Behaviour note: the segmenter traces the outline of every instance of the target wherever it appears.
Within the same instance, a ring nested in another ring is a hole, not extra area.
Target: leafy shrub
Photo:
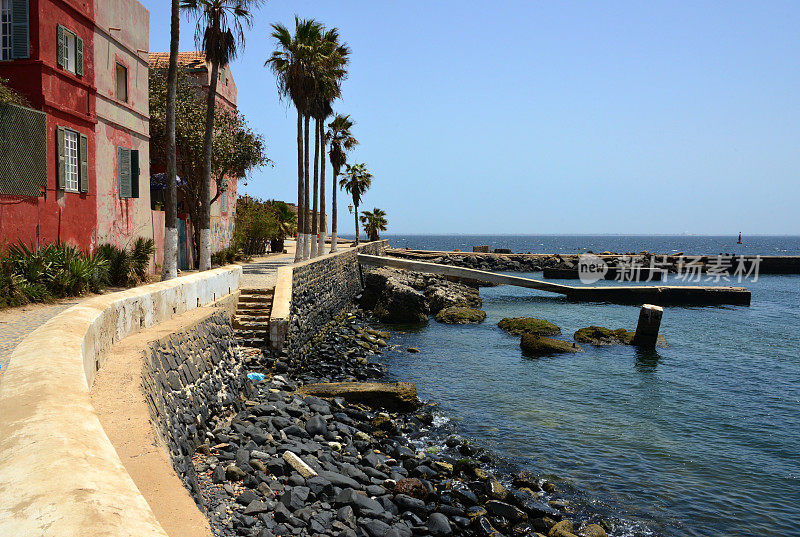
[[[125,286],[134,284],[138,282],[146,281],[150,260],[155,250],[155,245],[153,239],[140,237],[134,241],[133,248],[129,251],[108,243],[102,244],[97,248],[97,255],[108,261],[108,277],[105,283],[116,286]]]
[[[0,259],[0,306],[13,306],[31,302],[39,302],[67,296],[78,295],[88,290],[98,291],[107,277],[108,264],[106,260],[96,255],[91,255],[71,246],[53,245],[27,246],[21,242],[10,246],[5,254]]]
[[[149,238],[139,237],[135,240],[131,255],[131,272],[130,276],[139,281],[146,281],[148,273],[149,264],[155,250],[155,245],[153,239]]]
[[[105,284],[117,286],[123,286],[128,284],[131,267],[131,256],[127,251],[108,243],[97,246],[97,255],[107,261],[108,265],[107,278]]]
[[[212,265],[219,266],[232,263],[242,258],[238,247],[235,243],[217,252],[212,254]]]

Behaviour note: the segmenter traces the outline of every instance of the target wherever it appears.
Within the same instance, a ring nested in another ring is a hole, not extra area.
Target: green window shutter
[[[65,32],[66,31],[64,27],[60,25],[57,25],[57,64],[62,67],[64,66],[64,51],[66,35]]]
[[[88,192],[88,138],[86,135],[80,134],[79,139],[79,159],[80,163],[79,172],[79,192]]]
[[[84,71],[84,47],[83,40],[76,36],[75,40],[76,46],[76,66],[75,70],[77,75],[82,76]]]
[[[130,149],[119,147],[118,150],[118,166],[119,194],[120,198],[131,198],[131,153]]]
[[[12,16],[11,37],[11,55],[12,59],[24,59],[28,58],[30,53],[29,46],[29,21],[28,0],[11,0],[11,12]]]
[[[130,150],[131,160],[131,198],[139,198],[139,177],[140,173],[139,164],[139,150]]]
[[[65,189],[66,175],[65,146],[65,129],[62,127],[57,127],[57,154],[58,164],[57,185],[58,189],[63,190]]]

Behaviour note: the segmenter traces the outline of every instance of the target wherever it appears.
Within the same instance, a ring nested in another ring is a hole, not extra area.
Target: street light
[[[352,214],[353,212],[353,206],[354,205],[350,204],[348,206],[349,213]]]

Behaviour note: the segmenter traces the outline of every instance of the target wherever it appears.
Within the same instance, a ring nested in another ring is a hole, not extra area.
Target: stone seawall
[[[285,349],[292,353],[302,354],[307,348],[312,339],[325,327],[363,290],[362,276],[357,254],[383,255],[387,246],[387,241],[378,241],[373,243],[362,244],[358,248],[322,257],[294,266],[292,272],[292,288],[288,327]]]
[[[203,443],[209,416],[222,415],[227,409],[240,410],[240,394],[249,395],[252,389],[245,373],[228,312],[218,311],[183,329],[153,342],[144,350],[143,387],[153,424],[169,453],[174,468],[197,501],[199,490],[191,459],[198,445]]]

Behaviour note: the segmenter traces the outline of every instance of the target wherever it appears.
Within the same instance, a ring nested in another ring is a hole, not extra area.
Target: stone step
[[[244,302],[245,303],[260,302],[258,301],[272,300],[274,296],[271,292],[270,294],[266,294],[250,295],[240,294],[239,301],[240,303]]]
[[[268,330],[269,323],[261,321],[250,321],[234,320],[234,329],[245,329],[264,330]]]
[[[237,307],[237,311],[242,310],[242,311],[247,310],[271,310],[272,306],[272,302],[257,302],[259,303],[239,304]]]
[[[264,296],[268,295],[270,296],[274,294],[274,288],[266,289],[261,289],[250,288],[246,289],[240,289],[240,297]]]
[[[254,315],[243,313],[238,313],[238,311],[234,317],[234,320],[244,321],[251,322],[260,322],[268,324],[269,320],[269,315]]]

